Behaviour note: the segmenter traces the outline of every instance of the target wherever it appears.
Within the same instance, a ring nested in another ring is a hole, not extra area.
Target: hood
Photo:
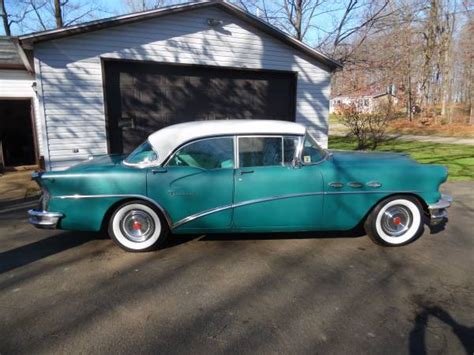
[[[367,166],[382,165],[389,163],[392,165],[398,163],[401,164],[416,164],[417,162],[409,157],[409,155],[405,153],[374,152],[352,151],[343,151],[331,150],[329,151],[332,155],[331,159],[335,165]]]

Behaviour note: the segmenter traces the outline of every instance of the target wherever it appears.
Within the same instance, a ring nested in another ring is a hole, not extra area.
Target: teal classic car
[[[173,125],[151,134],[147,140],[129,155],[107,155],[94,157],[64,171],[38,172],[33,177],[43,190],[40,209],[29,211],[30,223],[40,228],[58,228],[68,230],[91,231],[108,230],[109,235],[119,246],[128,251],[145,251],[161,246],[169,234],[249,232],[343,231],[363,225],[370,238],[377,243],[387,246],[399,246],[414,241],[423,233],[424,224],[445,223],[452,198],[440,194],[438,187],[447,180],[447,169],[442,166],[421,164],[402,154],[331,151],[321,149],[303,125],[289,122],[260,120],[222,120],[193,122]]]

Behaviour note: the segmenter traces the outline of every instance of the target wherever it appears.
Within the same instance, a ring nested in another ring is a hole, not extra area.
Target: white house
[[[336,96],[331,98],[330,103],[330,113],[338,113],[338,109],[343,106],[354,105],[357,111],[361,113],[372,113],[374,112],[390,99],[395,106],[398,102],[398,98],[391,94],[386,92],[379,92],[372,94],[357,94]]]
[[[241,118],[277,119],[301,122],[309,126],[314,136],[323,146],[327,146],[328,116],[331,72],[341,65],[230,3],[219,1],[202,1],[132,14],[70,27],[25,35],[19,38],[21,45],[34,64],[39,105],[39,148],[48,169],[62,169],[95,154],[128,152],[152,132],[170,124],[193,120]]]

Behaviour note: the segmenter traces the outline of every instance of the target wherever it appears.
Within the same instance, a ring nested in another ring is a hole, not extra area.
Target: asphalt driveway
[[[100,234],[37,230],[27,224],[24,208],[0,212],[0,353],[129,353],[133,352],[176,353],[270,352],[301,353],[427,353],[473,354],[474,347],[474,183],[450,183],[445,187],[457,201],[450,211],[450,221],[446,230],[430,235],[428,230],[415,244],[400,248],[383,248],[372,244],[368,238],[357,233],[342,234],[322,233],[271,235],[232,235],[174,237],[164,250],[142,254],[125,253]]]

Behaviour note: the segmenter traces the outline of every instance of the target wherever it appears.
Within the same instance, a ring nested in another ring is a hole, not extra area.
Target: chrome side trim
[[[51,198],[58,199],[77,199],[100,198],[135,198],[142,199],[152,204],[162,213],[165,218],[168,225],[171,229],[172,224],[172,220],[170,216],[166,210],[160,205],[155,201],[143,195],[135,194],[108,194],[88,195],[84,195],[77,194],[73,195],[69,195],[55,196]]]
[[[293,198],[298,197],[302,197],[319,195],[352,194],[370,194],[399,193],[406,193],[408,192],[392,191],[338,191],[336,192],[313,192],[293,194],[281,195],[244,201],[232,204],[222,206],[211,209],[191,215],[180,220],[174,224],[170,228],[171,230],[175,229],[185,224],[205,216],[215,213],[223,211],[229,209],[241,207],[249,205],[272,201],[277,200]]]
[[[186,223],[211,214],[223,211],[228,209],[241,207],[243,206],[267,202],[275,200],[286,199],[297,197],[301,197],[315,195],[324,195],[324,192],[310,192],[312,193],[307,193],[293,194],[273,196],[272,197],[249,200],[240,202],[211,209],[188,216],[172,225],[171,230],[179,227]]]
[[[76,199],[99,198],[137,198],[145,200],[151,203],[159,209],[163,214],[171,230],[175,229],[185,224],[202,217],[229,209],[276,200],[286,199],[300,197],[322,195],[356,194],[382,194],[405,193],[415,193],[419,191],[327,191],[325,192],[314,192],[280,195],[244,201],[232,204],[221,206],[193,214],[173,223],[171,217],[163,207],[153,200],[143,195],[129,194],[109,194],[87,195],[78,195],[80,194],[70,195],[54,196],[55,199]]]
[[[211,209],[191,215],[180,220],[174,224],[170,227],[171,230],[175,229],[183,225],[192,221],[206,216],[215,213],[230,209],[234,207],[234,205],[225,205],[215,208]]]

